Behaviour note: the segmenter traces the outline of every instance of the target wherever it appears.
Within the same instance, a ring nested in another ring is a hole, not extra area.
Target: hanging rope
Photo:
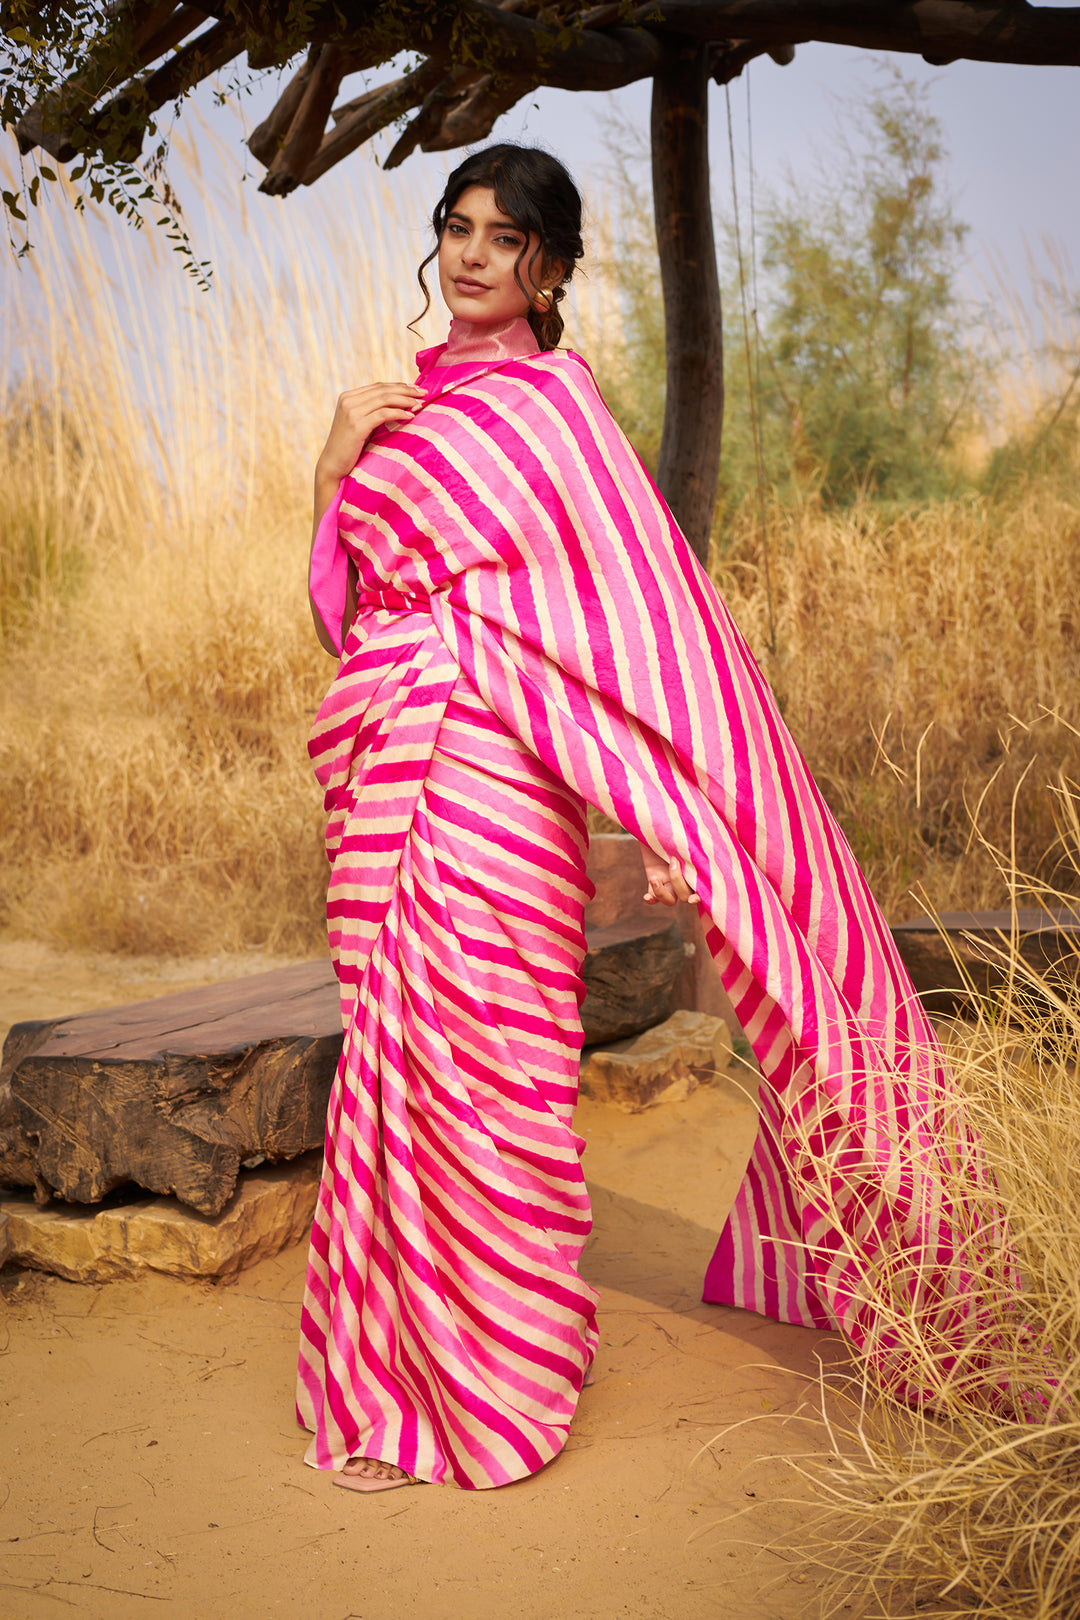
[[[753,303],[752,310],[755,378],[757,401],[757,436],[756,457],[759,469],[759,499],[764,501],[764,453],[762,412],[761,353],[763,345],[760,335],[755,185],[756,174],[753,151],[750,64],[745,71],[750,221],[751,280]],[[763,525],[763,544],[765,532]]]
[[[734,218],[751,430],[757,479],[763,565],[766,589],[770,653],[776,654],[776,640],[768,536],[764,459],[760,414],[760,343],[755,341],[754,348],[757,361],[757,378],[751,354],[750,324],[748,312],[745,267],[742,246],[729,84],[725,86],[727,125]],[[752,148],[750,144],[750,161],[751,236],[752,240],[755,340],[758,334],[757,303],[756,223],[754,211]],[[747,107],[748,135],[750,130],[749,69],[747,69]]]

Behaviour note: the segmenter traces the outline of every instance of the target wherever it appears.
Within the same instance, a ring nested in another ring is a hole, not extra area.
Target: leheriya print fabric
[[[378,1456],[422,1477],[482,1489],[531,1474],[561,1449],[596,1344],[595,1295],[576,1272],[590,1218],[572,1119],[579,1051],[586,805],[593,804],[656,850],[680,856],[700,895],[710,949],[763,1073],[761,1125],[746,1175],[705,1279],[704,1298],[815,1327],[838,1327],[868,1352],[888,1358],[891,1344],[867,1299],[866,1279],[887,1262],[930,1331],[959,1346],[967,1332],[960,1242],[940,1173],[940,1130],[951,1100],[936,1040],[845,838],[806,768],[745,642],[576,355],[540,351],[522,320],[486,354],[442,346],[417,357],[426,400],[411,422],[375,431],[320,527],[312,560],[312,593],[330,633],[341,623],[349,558],[357,570],[358,608],[310,744],[328,810],[329,940],[340,979],[345,1043],[333,1094],[302,1326],[297,1413],[314,1435],[306,1460],[336,1470],[354,1455]]]

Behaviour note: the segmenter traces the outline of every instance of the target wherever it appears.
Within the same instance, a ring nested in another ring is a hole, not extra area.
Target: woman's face
[[[526,234],[498,208],[492,189],[473,185],[462,192],[448,216],[439,244],[438,265],[441,293],[453,318],[474,322],[504,322],[525,314],[542,286],[552,281],[543,277],[538,236]],[[515,275],[515,267],[527,291],[523,292]]]

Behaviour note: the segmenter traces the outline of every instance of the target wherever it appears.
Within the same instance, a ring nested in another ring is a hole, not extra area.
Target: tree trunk
[[[654,76],[651,123],[654,211],[665,311],[666,357],[666,401],[657,482],[699,560],[706,560],[719,474],[723,410],[723,366],[720,294],[711,211],[708,153],[708,49],[688,40],[677,60]]]

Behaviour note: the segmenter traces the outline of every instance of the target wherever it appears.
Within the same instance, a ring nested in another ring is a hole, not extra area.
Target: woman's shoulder
[[[545,351],[540,351],[528,357],[532,363],[554,374],[582,374],[592,379],[592,372],[584,358],[575,351],[567,348],[556,348]]]
[[[548,392],[557,392],[569,387],[577,394],[600,397],[592,371],[581,355],[570,349],[559,348],[545,351],[538,351],[523,358],[521,365],[515,368],[516,378],[522,384]]]

